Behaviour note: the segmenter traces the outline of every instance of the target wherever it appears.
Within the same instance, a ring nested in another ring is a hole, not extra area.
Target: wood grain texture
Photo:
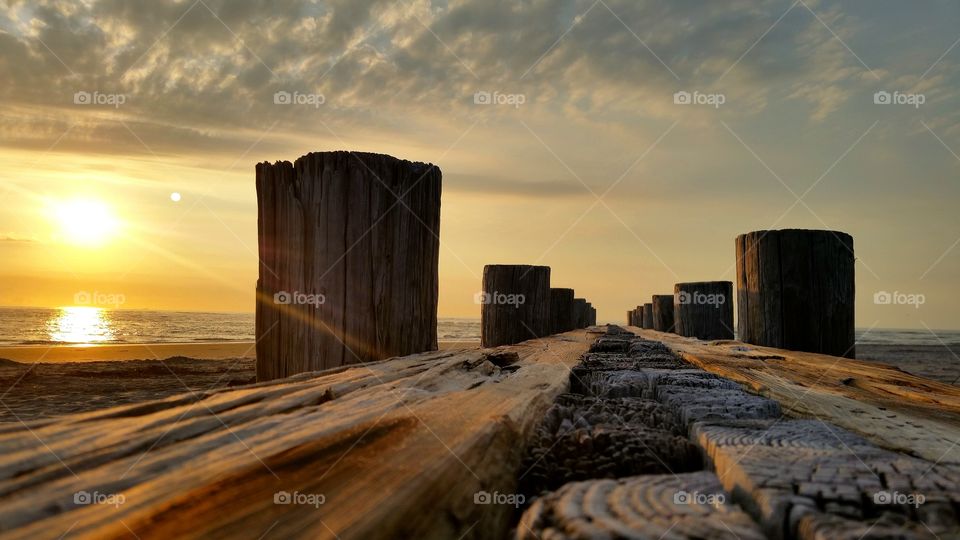
[[[550,321],[550,334],[555,334],[569,331],[574,329],[573,318],[573,310],[574,290],[567,288],[550,288],[550,309],[549,313]]]
[[[748,515],[735,505],[727,503],[721,484],[709,471],[666,475],[635,476],[613,480],[595,480],[570,483],[536,501],[524,515],[517,529],[517,540],[653,539],[705,539],[758,540],[766,538]]]
[[[702,282],[676,283],[674,293],[674,322],[677,335],[702,339],[732,339],[734,334],[732,282],[722,281]]]
[[[804,418],[819,418],[858,434],[881,447],[949,465],[960,466],[960,447],[954,443],[960,439],[960,388],[915,376],[888,365],[819,354],[750,345],[735,341],[707,342],[654,331],[638,330],[643,337],[661,341],[686,360],[703,369],[745,385],[762,395],[777,400],[785,412]]]
[[[752,344],[855,358],[854,325],[855,290],[853,238],[845,233],[834,231],[788,229],[757,231],[738,236],[736,240],[737,274],[738,334],[742,341]]]
[[[291,162],[259,163],[256,167],[260,264],[256,303],[257,379],[270,380],[295,374],[436,349],[441,172],[436,166],[402,160],[379,154],[338,151],[311,153]]]
[[[652,298],[652,303],[653,329],[662,332],[674,332],[674,299],[673,295],[654,295]]]
[[[642,319],[641,323],[643,328],[648,329],[653,329],[653,307],[652,303],[645,303],[642,308]]]
[[[587,303],[586,299],[580,298],[575,298],[574,300],[573,315],[575,327],[579,329],[586,328],[587,326],[587,316],[586,311],[587,307]]]
[[[0,426],[0,534],[5,538],[57,537],[64,533],[81,538],[173,538],[230,537],[257,538],[269,531],[271,537],[352,538],[502,538],[507,532],[513,507],[474,504],[474,494],[480,490],[512,492],[525,443],[557,395],[568,388],[569,371],[594,339],[580,330],[496,350],[465,350],[427,353],[225,390],[203,392],[56,419]],[[78,492],[124,495],[123,505],[77,505],[73,497]],[[324,495],[323,505],[275,504],[275,492]]]
[[[484,302],[481,309],[481,342],[484,347],[493,347],[503,345],[509,345],[532,339],[544,337],[550,334],[550,268],[546,266],[520,265],[485,265],[483,275],[483,288]]]

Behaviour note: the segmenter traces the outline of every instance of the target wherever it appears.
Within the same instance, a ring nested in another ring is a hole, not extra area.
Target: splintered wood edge
[[[64,417],[0,433],[0,522],[3,537],[26,538],[67,531],[79,537],[118,537],[130,534],[127,526],[142,538],[263,533],[275,523],[273,534],[331,537],[331,531],[372,538],[461,535],[479,521],[484,530],[506,532],[513,508],[474,504],[473,494],[479,490],[507,492],[514,488],[524,443],[557,395],[568,389],[570,371],[600,330],[592,327],[496,350],[517,353],[519,370],[501,371],[483,355],[493,351],[480,349],[428,353],[318,374],[307,374],[281,380]],[[275,492],[323,494],[326,500],[320,507],[274,504]],[[125,494],[124,505],[76,505],[74,493]]]
[[[709,342],[630,326],[631,331],[647,339],[661,341],[684,359],[705,370],[728,378],[780,403],[785,411],[795,416],[823,419],[856,433],[882,447],[942,463],[960,465],[960,448],[954,444],[960,437],[960,388],[907,373],[886,364],[861,361],[819,354],[757,346],[731,340]]]

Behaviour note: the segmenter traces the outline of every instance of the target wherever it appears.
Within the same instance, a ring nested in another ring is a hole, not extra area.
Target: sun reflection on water
[[[94,307],[64,307],[59,309],[57,314],[47,324],[50,341],[68,343],[97,343],[108,342],[114,338],[110,314],[107,310]]]

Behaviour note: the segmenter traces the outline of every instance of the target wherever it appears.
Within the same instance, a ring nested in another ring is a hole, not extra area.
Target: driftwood
[[[736,240],[738,327],[739,338],[746,343],[855,358],[854,306],[855,292],[853,238],[845,233],[833,231],[791,230],[758,231],[738,236]]]
[[[0,424],[0,534],[5,538],[75,537],[86,538],[144,538],[259,537],[364,538],[503,538],[511,521],[513,506],[474,504],[476,492],[512,492],[524,445],[556,396],[568,387],[569,369],[593,341],[584,331],[578,331],[495,350],[465,350],[427,353],[238,388],[181,395],[163,400],[20,424]],[[77,504],[76,493],[115,503],[122,494],[122,504]]]
[[[259,163],[256,168],[260,262],[256,305],[257,379],[268,380],[304,372],[378,360],[436,349],[441,171],[433,165],[406,161],[380,154],[345,152],[309,153],[294,162]]]
[[[541,338],[550,334],[550,309],[551,303],[550,268],[546,266],[518,265],[486,265],[483,274],[483,293],[481,313],[481,341],[483,346],[490,347],[513,344],[532,339]]]

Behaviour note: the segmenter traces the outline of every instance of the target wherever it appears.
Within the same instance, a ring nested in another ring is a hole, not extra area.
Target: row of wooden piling
[[[496,264],[484,266],[482,282],[483,291],[477,295],[481,305],[481,343],[484,348],[511,344],[596,325],[596,309],[584,298],[576,298],[574,288],[551,288],[551,270],[549,266]]]
[[[352,152],[317,152],[291,162],[259,163],[256,168],[260,265],[256,302],[257,379],[264,380],[437,349],[441,172],[433,164],[415,163],[380,154]],[[737,238],[738,337],[749,343],[853,357],[854,324],[853,241],[849,235],[832,231],[757,231]],[[586,298],[575,298],[572,289],[551,289],[549,266],[493,265],[485,268],[483,283],[481,333],[484,347],[510,344],[596,324],[596,311]],[[673,295],[657,295],[628,314],[629,324],[707,339],[734,338],[732,284],[728,282],[677,283]],[[398,194],[402,194],[402,208],[398,208]]]
[[[733,283],[728,281],[675,283],[673,295],[653,295],[651,301],[627,311],[627,324],[635,327],[675,333],[682,336],[711,340],[738,338],[745,343],[855,358],[855,333],[854,310],[855,286],[853,240],[850,235],[836,231],[790,230],[757,231],[738,236],[736,242],[737,294],[738,318],[735,333],[733,317]]]
[[[627,321],[628,325],[640,328],[673,333],[684,336],[702,339],[734,339],[734,330],[732,300],[732,283],[728,281],[716,282],[691,282],[674,284],[674,294],[661,294],[653,295],[650,303],[642,304],[627,312]]]

